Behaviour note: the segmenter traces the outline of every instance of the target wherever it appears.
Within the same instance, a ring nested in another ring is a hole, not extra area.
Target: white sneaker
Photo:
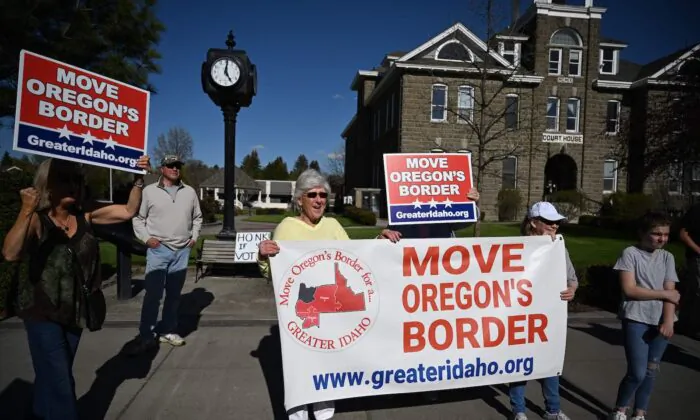
[[[557,412],[559,413],[547,413],[542,417],[546,420],[570,420],[570,418],[561,411]]]
[[[528,420],[527,415],[526,417],[525,413],[518,413],[514,416],[513,420]]]
[[[627,417],[625,412],[616,411],[612,413],[611,414],[609,417],[610,420],[627,420]]]
[[[159,336],[159,341],[162,343],[167,343],[173,346],[181,346],[185,344],[185,340],[180,336],[178,334],[172,333],[171,333]]]

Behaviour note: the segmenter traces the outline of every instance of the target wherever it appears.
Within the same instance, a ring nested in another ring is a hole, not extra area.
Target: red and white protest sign
[[[459,153],[429,154],[399,153],[397,154],[384,154],[385,175],[389,221],[390,225],[418,224],[423,223],[445,223],[477,221],[476,204],[466,197],[472,187],[471,159],[469,154]]]
[[[135,165],[140,156],[146,154],[150,92],[56,60],[24,50],[20,53],[16,116],[13,148],[18,151],[76,161],[84,163],[139,173],[144,172]]]

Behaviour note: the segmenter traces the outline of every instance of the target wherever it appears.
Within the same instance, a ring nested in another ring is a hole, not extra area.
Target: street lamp
[[[224,116],[225,130],[224,193],[224,215],[222,229],[216,238],[222,239],[235,240],[236,235],[234,217],[235,219],[235,155],[236,125],[237,115],[241,107],[250,107],[252,99],[257,93],[257,69],[243,50],[234,50],[235,43],[233,33],[229,31],[226,43],[227,49],[219,49],[213,48],[208,50],[206,60],[202,65],[201,78],[203,90],[217,106],[221,108]]]

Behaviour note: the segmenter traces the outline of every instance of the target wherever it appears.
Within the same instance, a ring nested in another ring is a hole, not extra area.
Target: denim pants
[[[541,380],[542,391],[545,402],[545,408],[547,413],[554,414],[559,413],[560,409],[559,380],[559,375],[542,379]],[[525,404],[525,394],[526,382],[518,382],[510,384],[509,391],[510,400],[512,412],[515,414],[520,413],[525,413],[526,409]]]
[[[140,326],[140,335],[144,338],[152,339],[155,333],[164,334],[173,333],[177,327],[179,301],[186,277],[188,264],[191,248],[187,247],[177,250],[173,250],[161,244],[159,247],[147,249],[147,260],[145,274],[145,292],[142,307]],[[162,319],[160,325],[156,329],[161,300],[165,291],[165,298],[162,313]]]
[[[624,339],[624,346],[627,363],[627,372],[619,386],[616,404],[618,408],[627,407],[634,396],[634,409],[646,412],[650,398],[657,371],[658,372],[662,357],[668,344],[668,340],[661,335],[657,326],[637,322],[629,320],[622,320],[622,328]]]
[[[75,383],[72,371],[73,363],[82,332],[80,328],[68,328],[52,321],[41,321],[25,320],[24,323],[35,373],[33,407],[34,415],[47,420],[78,420]]]

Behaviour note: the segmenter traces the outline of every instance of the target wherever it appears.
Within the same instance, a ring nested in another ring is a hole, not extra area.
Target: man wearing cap
[[[197,195],[194,189],[181,181],[180,174],[183,163],[178,156],[166,155],[161,161],[160,169],[161,175],[158,182],[147,186],[143,189],[141,206],[138,214],[133,220],[134,234],[148,246],[145,276],[145,293],[142,306],[139,335],[126,349],[127,353],[136,354],[157,346],[157,340],[177,347],[186,343],[176,331],[179,301],[186,277],[190,252],[197,240],[203,219]],[[161,324],[156,328],[160,303],[165,292]]]

